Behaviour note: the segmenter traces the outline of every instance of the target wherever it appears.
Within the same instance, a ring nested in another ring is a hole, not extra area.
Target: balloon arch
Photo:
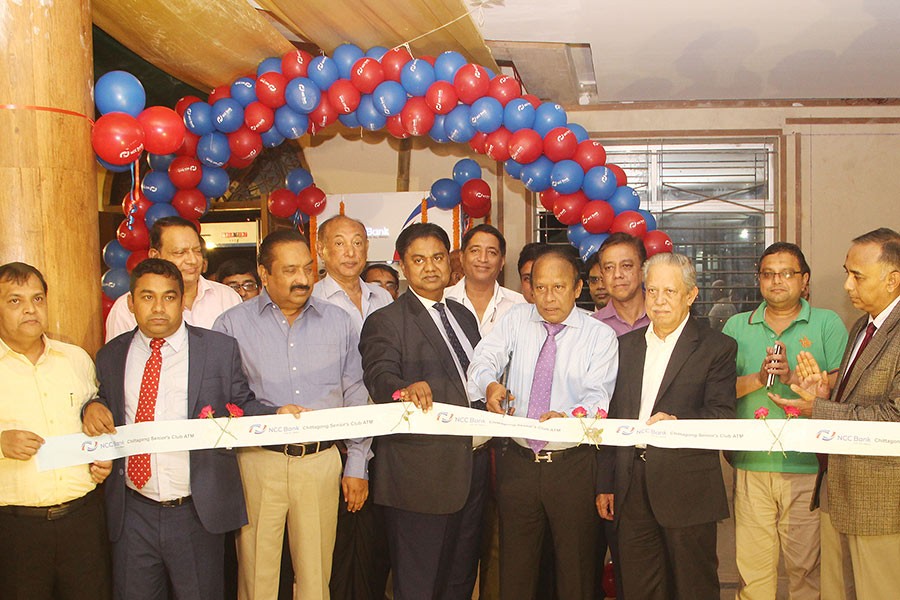
[[[210,199],[222,196],[231,184],[226,168],[246,168],[267,148],[317,132],[338,120],[348,128],[385,129],[397,139],[427,135],[439,143],[468,143],[473,151],[504,163],[505,171],[540,196],[541,205],[568,227],[567,236],[586,261],[612,232],[623,231],[642,238],[649,255],[672,250],[672,243],[648,210],[639,209],[640,199],[621,167],[607,163],[602,143],[589,139],[585,127],[570,121],[561,105],[542,101],[530,94],[522,95],[519,80],[468,62],[458,51],[413,58],[406,47],[361,49],[352,43],[336,47],[331,57],[297,50],[259,62],[256,78],[242,77],[213,89],[206,102],[194,96],[182,97],[172,109],[158,106],[145,108],[145,91],[136,77],[124,71],[107,72],[95,84],[95,104],[101,116],[92,128],[92,143],[99,164],[114,172],[132,171],[134,186],[122,203],[126,218],[117,229],[117,238],[105,245],[102,256],[109,269],[102,277],[105,307],[128,289],[128,272],[148,255],[149,229],[157,219],[178,214],[197,224],[209,209]],[[464,158],[455,164],[451,178],[441,178],[432,185],[427,205],[447,210],[460,206],[467,216],[480,219],[490,213],[491,191],[476,161]],[[305,215],[313,217],[325,209],[325,196],[304,168],[289,172],[283,189],[272,192],[268,199],[269,212],[299,224]],[[140,156],[146,150],[151,171],[140,177]]]

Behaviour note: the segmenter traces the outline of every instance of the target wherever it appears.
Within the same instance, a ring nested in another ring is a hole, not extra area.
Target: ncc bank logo
[[[249,433],[254,434],[262,434],[267,430],[267,426],[264,424],[255,423],[250,425],[249,429]]]
[[[95,451],[98,447],[98,441],[84,441],[81,446],[81,450],[84,452],[91,452]]]
[[[836,437],[836,432],[832,430],[823,429],[818,431],[816,435],[817,439],[827,442],[831,441]]]
[[[623,435],[630,435],[634,433],[636,429],[632,426],[622,425],[617,428],[617,433]]]
[[[438,413],[437,418],[439,422],[444,423],[450,423],[453,419],[453,413],[447,412],[446,411]]]

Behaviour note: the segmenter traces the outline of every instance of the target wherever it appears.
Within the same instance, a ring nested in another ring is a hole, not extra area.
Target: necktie
[[[836,401],[841,401],[845,387],[856,363],[866,347],[876,332],[876,327],[873,322],[868,324],[866,331],[858,350],[852,361],[845,372],[840,384],[838,392],[835,398]]]
[[[150,343],[151,349],[151,354],[144,367],[139,396],[134,422],[136,423],[155,420],[155,407],[158,394],[159,380],[162,363],[161,347],[164,343],[165,339],[152,339]],[[148,481],[151,475],[150,454],[137,454],[129,457],[127,463],[127,475],[137,489],[142,489]]]
[[[555,337],[565,326],[564,324],[554,324],[543,322],[543,326],[547,332],[547,336],[540,350],[535,368],[529,402],[527,417],[533,419],[537,419],[542,415],[550,410],[550,404],[553,375],[555,364],[557,347]],[[528,444],[537,455],[546,445],[546,441],[528,439]]]
[[[451,347],[458,359],[462,368],[463,373],[467,372],[470,362],[470,360],[463,347],[455,331],[452,327],[446,312],[446,306],[442,303],[438,302],[433,305],[438,312],[442,323],[449,340]]]

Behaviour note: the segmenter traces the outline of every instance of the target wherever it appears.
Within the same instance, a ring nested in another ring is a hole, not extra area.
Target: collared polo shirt
[[[629,324],[619,316],[611,300],[607,305],[592,314],[591,316],[612,328],[615,332],[617,337],[651,324],[645,310],[642,314],[633,324]]]

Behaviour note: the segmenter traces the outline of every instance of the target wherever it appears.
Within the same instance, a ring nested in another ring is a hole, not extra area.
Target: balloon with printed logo
[[[470,109],[467,105],[459,104],[448,113],[444,121],[444,129],[451,141],[458,143],[465,143],[471,140],[475,136],[476,132],[470,121]]]
[[[385,80],[400,82],[400,78],[403,67],[413,59],[410,53],[403,45],[395,48],[388,50],[380,60],[385,74]]]
[[[144,148],[144,131],[137,119],[123,112],[111,112],[102,116],[94,123],[91,133],[92,146],[95,152],[100,158],[113,165],[122,165],[131,163],[138,159]]]
[[[211,93],[209,94],[206,102],[211,106],[219,100],[230,97],[230,86],[227,84],[223,84],[213,89]]]
[[[353,129],[361,127],[356,115],[355,111],[350,113],[344,114],[339,114],[338,119],[339,122],[346,127]]]
[[[450,140],[445,131],[444,126],[445,115],[435,115],[434,123],[429,131],[429,137],[439,143],[448,143]]]
[[[509,101],[504,107],[503,124],[507,129],[514,133],[523,129],[531,129],[534,123],[535,116],[536,112],[534,107],[528,101],[523,98],[516,98]]]
[[[128,72],[116,70],[106,73],[97,80],[94,89],[95,104],[101,115],[117,112],[124,113],[136,118],[145,108],[146,94],[140,81],[135,76]]]
[[[453,86],[457,93],[459,100],[470,105],[476,100],[487,95],[490,88],[490,79],[484,67],[475,64],[467,63],[458,69],[453,79]],[[503,107],[503,102],[496,98],[495,98]]]
[[[181,156],[195,156],[198,143],[199,143],[200,136],[186,130],[185,132],[184,141],[175,154]]]
[[[233,154],[229,159],[225,166],[226,168],[233,169],[241,169],[245,168],[249,166],[254,162],[254,158],[243,159]]]
[[[269,57],[260,61],[258,64],[256,73],[258,77],[266,73],[273,72],[281,73],[282,59],[278,57]]]
[[[124,268],[130,252],[122,247],[118,240],[114,239],[108,242],[104,247],[102,251],[102,256],[104,264],[110,269],[119,268]]]
[[[310,172],[302,167],[298,167],[288,172],[285,179],[285,186],[293,193],[297,194],[307,187],[313,184],[313,178]]]
[[[514,160],[524,165],[530,164],[539,158],[543,151],[543,141],[540,135],[532,129],[521,129],[511,134],[509,142],[509,147],[510,157]]]
[[[610,226],[609,233],[622,232],[627,233],[635,237],[642,237],[646,232],[646,222],[641,214],[635,211],[626,211],[617,215]]]
[[[412,60],[405,64],[401,71],[400,80],[401,84],[409,95],[415,97],[420,97],[425,95],[430,87],[435,81],[435,75],[433,66],[423,59],[421,58]]]
[[[152,171],[144,176],[141,186],[141,191],[146,198],[154,203],[169,203],[177,190],[167,172],[159,171]],[[185,159],[190,157],[181,157]],[[197,160],[192,158],[189,160]]]
[[[128,219],[124,219],[117,228],[116,238],[124,249],[134,252],[149,247],[149,231],[143,220],[134,219],[129,227]]]
[[[388,52],[388,48],[381,46],[372,46],[365,52],[365,56],[376,60],[381,61],[384,55]]]
[[[584,172],[580,166],[575,161],[569,160],[562,160],[555,164],[551,173],[551,185],[555,190],[561,194],[568,194],[573,193],[581,189],[584,176]]]
[[[498,100],[504,108],[511,100],[519,97],[521,92],[521,86],[518,80],[513,77],[505,75],[500,75],[491,79],[489,84],[488,95]]]
[[[617,187],[617,181],[611,170],[604,166],[590,168],[585,174],[583,188],[587,196],[593,200],[608,200],[613,194]]]
[[[576,150],[578,143],[573,132],[568,127],[557,127],[552,129],[544,136],[543,143],[543,150],[545,155],[552,161],[557,162],[572,158]]]
[[[434,113],[446,115],[456,107],[459,99],[456,90],[453,85],[445,81],[435,81],[429,88],[425,95],[425,101],[428,106]]]
[[[283,55],[281,62],[281,73],[289,80],[299,77],[307,77],[309,65],[313,58],[310,53],[299,49],[295,49]]]
[[[227,191],[230,185],[230,178],[227,172],[223,168],[213,167],[203,167],[201,180],[197,188],[205,197],[212,198],[218,198],[224,195]]]
[[[131,164],[119,165],[114,165],[105,161],[98,156],[94,156],[98,164],[108,171],[115,173],[121,173],[130,171],[131,167]]]
[[[504,164],[504,168],[506,173],[515,179],[519,179],[521,175],[522,164],[510,158]]]
[[[674,252],[674,246],[669,236],[662,231],[656,230],[646,232],[643,237],[643,241],[648,258],[658,253],[669,253]]]
[[[582,238],[578,246],[580,256],[582,260],[586,262],[589,258],[597,252],[609,236],[609,234],[603,233],[598,234],[592,234]]]
[[[339,79],[332,84],[327,93],[328,100],[331,104],[338,114],[349,114],[357,109],[361,96],[359,90],[347,79]]]
[[[619,186],[615,191],[608,201],[614,210],[616,214],[620,214],[626,211],[638,211],[640,204],[640,197],[634,189],[628,186]]]
[[[324,192],[315,185],[311,185],[306,188],[297,194],[299,208],[305,215],[316,216],[322,213],[326,206],[326,196]]]
[[[586,203],[583,208],[581,218],[581,223],[587,231],[593,234],[604,233],[609,230],[615,217],[615,213],[613,208],[608,202],[600,200],[594,200]]]
[[[130,276],[128,272],[125,268],[117,268],[106,271],[101,278],[101,285],[104,295],[114,300],[126,293],[129,289],[130,283]]]
[[[297,196],[289,190],[282,188],[271,191],[267,200],[267,205],[268,211],[276,217],[285,218],[290,218],[299,208]]]
[[[214,132],[209,134],[202,136],[197,147],[197,157],[203,165],[217,167],[223,167],[228,161],[231,154],[227,136],[218,132]]]
[[[554,203],[553,213],[559,222],[565,225],[572,225],[581,222],[582,213],[585,205],[587,204],[587,197],[580,191],[572,194],[560,195]]]
[[[468,143],[471,149],[477,153],[484,154],[486,150],[485,149],[486,140],[488,134],[481,132],[476,132],[474,136],[470,139]]]
[[[287,84],[285,90],[285,100],[287,105],[295,112],[302,114],[308,114],[314,110],[319,104],[322,98],[322,92],[318,87],[311,79],[302,77],[291,79]]]
[[[542,103],[541,101],[535,94],[522,94],[522,98],[529,102],[536,110]]]
[[[465,158],[458,161],[454,166],[452,172],[452,179],[461,185],[470,180],[475,179],[480,179],[482,176],[482,170],[480,166],[475,160],[469,158]]]
[[[397,139],[405,139],[411,137],[404,127],[400,116],[399,114],[387,118],[386,128],[391,135]]]
[[[244,123],[244,113],[243,108],[239,102],[232,98],[224,98],[217,101],[212,107],[212,112],[214,127],[220,132],[227,134],[238,130]]]
[[[495,131],[489,134],[485,143],[485,153],[494,160],[502,162],[510,158],[509,145],[510,138],[512,134],[502,126]]]
[[[365,57],[358,60],[353,66],[350,76],[351,83],[363,94],[371,94],[380,83],[384,81],[384,72],[382,66],[375,58]]]
[[[592,140],[586,140],[579,143],[572,158],[580,165],[585,172],[596,166],[604,166],[606,159],[606,153],[603,145],[599,142]]]
[[[399,115],[407,100],[407,93],[399,82],[391,80],[386,80],[377,86],[372,95],[376,107],[385,117]]]
[[[488,96],[480,98],[471,105],[470,112],[470,122],[477,131],[485,133],[491,133],[496,130],[502,125],[503,117],[503,108],[497,99]]]
[[[129,256],[125,266],[126,270],[130,273],[133,271],[136,266],[145,260],[149,257],[147,250],[137,250],[139,251],[132,252]]]
[[[436,57],[434,65],[435,79],[453,83],[456,74],[466,63],[465,59],[459,52],[453,51],[445,51]]]
[[[228,136],[229,147],[231,151],[231,157],[242,161],[253,160],[261,153],[263,145],[260,134],[252,131],[245,127],[242,127]]]
[[[591,234],[587,231],[581,223],[577,223],[567,227],[566,234],[568,242],[576,247],[580,246],[580,242]]]
[[[467,181],[461,185],[461,201],[464,212],[474,218],[482,218],[490,213],[491,205],[491,190],[489,184],[481,178],[475,178]]]
[[[619,166],[615,164],[606,164],[606,167],[612,172],[616,179],[617,185],[621,186],[623,185],[627,185],[628,181],[627,176],[624,170]]]
[[[448,178],[443,178],[437,180],[432,184],[429,197],[438,208],[445,210],[451,209],[458,205],[461,201],[461,186],[456,182]]]
[[[144,144],[145,150],[150,153],[165,155],[174,152],[180,147],[184,140],[185,127],[182,119],[174,110],[160,106],[155,106],[146,109],[139,114],[137,119],[143,129],[145,137]]]
[[[643,209],[637,209],[637,212],[641,214],[644,217],[648,233],[657,229],[657,222],[655,218],[650,211]]]
[[[335,108],[330,102],[326,101],[319,104],[314,111],[309,114],[309,123],[307,131],[313,135],[318,131],[337,121],[339,114]],[[357,114],[358,117],[358,109]]]
[[[188,131],[198,136],[205,135],[215,130],[215,125],[212,113],[212,107],[208,104],[204,102],[195,102],[187,107],[184,112],[183,119],[185,125]]]
[[[553,103],[543,102],[535,109],[535,121],[533,127],[542,137],[547,135],[553,129],[557,127],[564,127],[567,122],[567,117],[566,112],[561,105]]]
[[[134,220],[138,220],[142,221],[146,212],[153,203],[142,193],[140,189],[129,191],[123,198],[121,205],[125,216]],[[173,195],[175,189],[172,185]]]
[[[370,131],[377,131],[385,127],[387,118],[376,106],[372,95],[367,94],[362,96],[356,112],[357,119],[362,127]]]
[[[260,134],[264,147],[269,148],[274,148],[281,144],[286,139],[274,126]]]
[[[404,129],[413,136],[420,136],[427,135],[434,123],[434,113],[430,110],[423,97],[413,97],[407,101],[400,114]]]
[[[200,183],[202,176],[202,170],[201,163],[196,158],[184,156],[178,156],[170,165],[168,169],[168,176],[174,186],[178,189],[189,189],[194,188]]]
[[[179,99],[176,103],[174,109],[178,115],[183,117],[184,113],[188,106],[196,102],[200,102],[202,101],[199,97],[191,95],[187,95]]]
[[[571,122],[566,125],[573,133],[578,143],[580,143],[589,139],[589,135],[586,129],[581,125],[577,123],[571,123]]]
[[[244,123],[247,128],[261,134],[271,129],[274,125],[274,110],[258,101],[249,104],[244,111]]]
[[[240,103],[242,107],[246,107],[250,104],[257,101],[255,89],[256,81],[249,77],[242,77],[237,79],[231,84],[230,91],[230,97]]]
[[[274,72],[268,72],[259,76],[256,81],[255,91],[258,101],[274,110],[282,107],[285,103],[285,89],[288,82],[285,76],[280,73]]]
[[[306,133],[309,122],[309,117],[295,112],[287,106],[282,106],[275,111],[275,128],[284,138],[291,139],[296,139],[302,136]]]
[[[174,216],[179,216],[178,210],[168,203],[161,203],[159,204],[154,204],[148,208],[144,218],[144,221],[148,230],[152,228],[156,221],[162,218]]]
[[[554,163],[544,156],[540,156],[537,160],[523,166],[521,180],[527,189],[534,192],[541,192],[551,187],[551,174]]]
[[[189,190],[179,190],[173,199],[172,203],[172,207],[176,209],[178,214],[184,218],[189,220],[196,221],[205,215],[207,211],[207,203],[206,196],[198,189],[191,189]]]
[[[555,201],[559,198],[560,194],[554,190],[551,187],[540,193],[539,198],[541,205],[546,211],[553,212]]]
[[[151,170],[160,171],[167,171],[170,164],[177,156],[174,152],[167,154],[157,154],[149,153],[147,157],[149,166]]]
[[[331,56],[337,67],[340,78],[349,80],[354,64],[365,56],[364,51],[355,44],[345,43],[336,47],[331,54]]]

